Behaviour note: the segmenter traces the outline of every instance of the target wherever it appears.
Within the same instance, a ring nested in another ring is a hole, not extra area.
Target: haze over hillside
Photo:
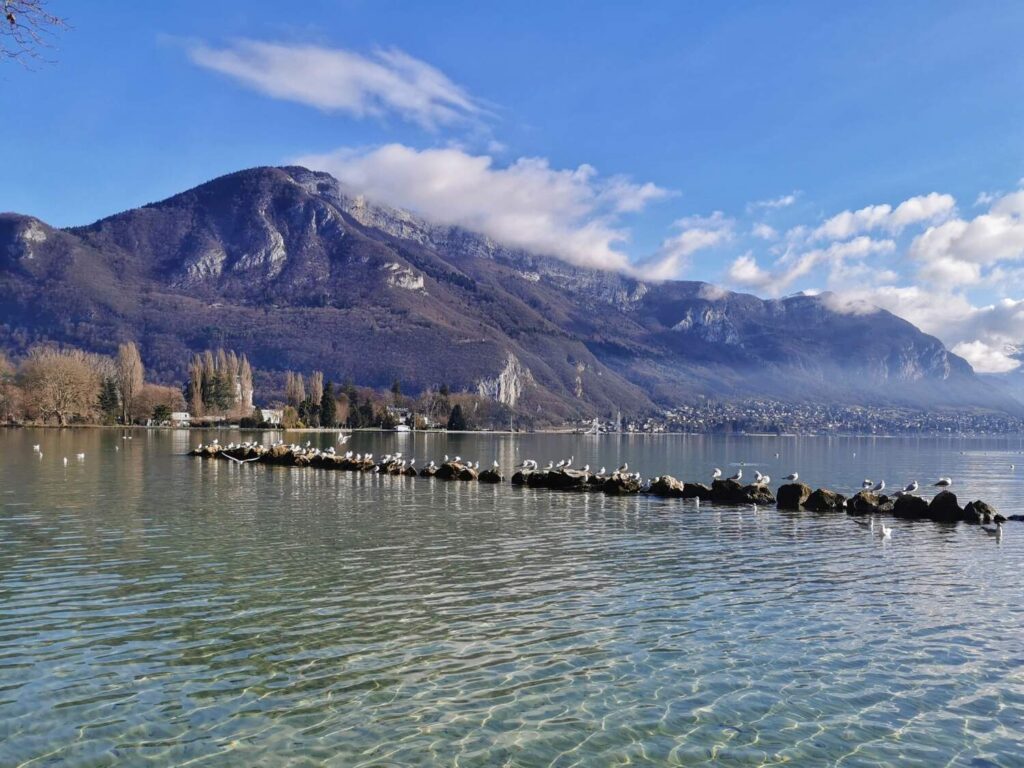
[[[909,323],[885,311],[839,312],[825,296],[797,296],[775,300],[728,292],[702,282],[647,282],[513,249],[459,228],[434,226],[406,212],[374,204],[349,193],[332,177],[297,167],[252,169],[224,176],[163,201],[112,216],[85,227],[59,231],[28,215],[0,215],[0,345],[16,354],[41,341],[57,341],[109,353],[123,340],[137,340],[147,366],[166,382],[183,381],[189,353],[220,345],[246,353],[257,369],[271,371],[323,369],[328,377],[383,387],[398,378],[407,392],[441,384],[482,392],[516,408],[562,417],[648,411],[704,396],[725,399],[755,396],[832,403],[882,403],[931,406],[973,406],[1017,411],[1018,404],[975,375],[967,363]]]

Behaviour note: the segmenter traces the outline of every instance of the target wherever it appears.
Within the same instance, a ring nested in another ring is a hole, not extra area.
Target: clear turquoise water
[[[0,766],[607,765],[1023,765],[1024,761],[1024,524],[1010,523],[1000,541],[976,528],[894,520],[892,541],[882,541],[841,514],[796,513],[524,489],[198,461],[178,455],[200,439],[199,434],[137,432],[130,442],[111,431],[0,431]],[[400,449],[423,460],[449,453],[510,465],[522,458],[576,456],[577,464],[616,466],[625,459],[649,476],[667,471],[692,480],[741,460],[779,477],[796,468],[811,484],[849,490],[866,477],[897,483],[953,474],[962,499],[981,497],[1014,514],[1024,486],[1024,455],[1019,441],[570,436],[410,436],[361,434],[352,443],[358,451]]]

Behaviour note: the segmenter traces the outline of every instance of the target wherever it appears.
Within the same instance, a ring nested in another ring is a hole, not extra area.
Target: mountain
[[[508,248],[462,228],[431,225],[406,212],[371,203],[326,174],[290,167],[252,169],[224,176],[170,198],[81,227],[59,230],[24,214],[0,214],[0,346],[19,354],[38,341],[52,340],[110,354],[126,339],[139,341],[147,367],[165,381],[182,381],[189,353],[218,345],[246,352],[257,368],[269,372],[320,369],[336,381],[349,375],[362,384],[387,387],[397,377],[407,393],[443,383],[480,392],[515,407],[556,417],[646,411],[706,395],[725,399],[758,396],[790,400],[1017,408],[1016,402],[980,381],[966,362],[909,323],[885,311],[839,312],[826,296],[797,296],[773,301],[727,291],[699,282],[647,282],[615,273],[575,267],[557,259]]]

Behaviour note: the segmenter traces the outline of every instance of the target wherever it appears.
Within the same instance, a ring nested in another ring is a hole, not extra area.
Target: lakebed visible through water
[[[103,430],[0,430],[0,765],[605,765],[610,764],[1021,765],[1024,760],[1024,524],[1009,522],[1000,540],[978,527],[887,519],[893,538],[885,541],[841,513],[794,512],[522,488],[198,460],[182,455],[213,433]],[[420,463],[456,454],[509,469],[524,458],[562,459],[612,468],[625,461],[648,477],[663,473],[706,482],[713,467],[758,469],[778,478],[796,469],[808,483],[850,493],[865,477],[897,485],[952,475],[961,503],[981,497],[1005,514],[1018,514],[1024,483],[1022,440],[430,434],[356,433],[349,447],[378,454],[400,450]],[[302,436],[327,448],[332,433]]]

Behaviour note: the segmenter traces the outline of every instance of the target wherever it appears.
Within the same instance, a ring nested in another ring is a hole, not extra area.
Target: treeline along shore
[[[802,481],[782,484],[774,493],[765,481],[744,484],[733,478],[714,478],[710,484],[683,481],[667,474],[647,479],[626,464],[610,472],[603,468],[593,472],[588,465],[576,470],[569,459],[541,468],[534,461],[526,461],[516,469],[510,480],[512,485],[556,491],[597,492],[613,496],[645,494],[665,498],[692,499],[698,506],[702,501],[733,506],[751,505],[820,512],[842,512],[857,517],[888,514],[898,518],[928,520],[947,523],[1001,524],[1009,520],[1024,520],[1024,514],[1005,517],[983,500],[974,500],[962,507],[953,491],[942,489],[929,501],[914,493],[900,491],[890,496],[866,488],[849,497],[825,488],[813,489]],[[481,470],[479,462],[445,456],[440,463],[431,461],[417,469],[415,458],[406,458],[400,452],[376,457],[372,454],[339,453],[332,447],[325,450],[281,442],[267,446],[251,442],[223,445],[216,441],[198,446],[189,453],[194,457],[225,460],[238,464],[257,463],[269,465],[496,484],[506,480],[497,462]]]

